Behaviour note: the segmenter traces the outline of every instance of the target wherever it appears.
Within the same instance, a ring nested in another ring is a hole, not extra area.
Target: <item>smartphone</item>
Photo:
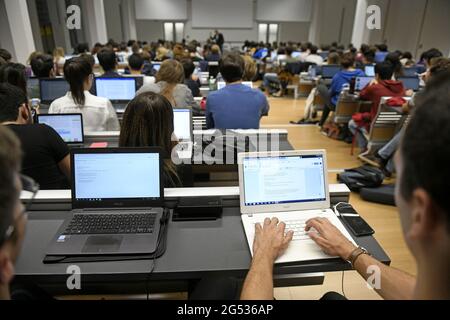
[[[375,232],[370,226],[356,211],[350,204],[341,204],[336,207],[336,211],[338,211],[340,215],[342,221],[350,230],[357,237],[373,235]]]

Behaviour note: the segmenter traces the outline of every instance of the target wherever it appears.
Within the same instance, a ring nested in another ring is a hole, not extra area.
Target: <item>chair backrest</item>
[[[358,100],[350,96],[346,96],[342,93],[339,97],[336,107],[334,115],[334,122],[337,124],[347,124],[351,119],[353,115],[359,111],[359,107],[360,103]]]
[[[371,128],[369,135],[369,145],[383,145],[390,141],[395,135],[398,131],[402,123],[402,121],[405,117],[400,110],[397,110],[391,107],[386,106],[383,102],[381,102],[376,116],[372,123]]]
[[[206,117],[204,116],[196,116],[194,117],[193,118],[193,126],[194,130],[206,130],[207,128],[206,121]]]

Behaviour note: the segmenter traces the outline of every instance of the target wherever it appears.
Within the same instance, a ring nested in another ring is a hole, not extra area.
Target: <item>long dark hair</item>
[[[174,131],[173,109],[171,104],[168,99],[161,95],[151,92],[145,92],[134,98],[128,105],[124,114],[119,141],[119,147],[161,147],[166,154],[164,164],[165,177],[169,178],[172,185],[181,185],[180,179],[177,173],[176,168],[170,158],[174,144],[172,142],[172,135]]]
[[[93,72],[91,64],[84,58],[80,57],[75,57],[65,62],[64,67],[64,74],[65,78],[69,84],[73,100],[79,105],[81,106],[85,104],[84,84],[85,82]]]

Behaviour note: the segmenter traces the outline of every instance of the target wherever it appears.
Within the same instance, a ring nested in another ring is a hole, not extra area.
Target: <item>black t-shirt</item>
[[[199,82],[195,81],[191,79],[186,79],[184,83],[190,89],[192,93],[193,97],[200,97],[200,86]]]
[[[64,189],[71,189],[68,180],[58,167],[58,163],[62,161],[70,152],[66,144],[54,129],[44,124],[31,124],[29,125],[7,125],[17,135],[21,142],[23,154],[22,173],[34,179],[40,186],[41,190]]]

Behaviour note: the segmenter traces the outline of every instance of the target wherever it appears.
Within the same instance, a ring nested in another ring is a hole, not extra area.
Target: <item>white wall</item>
[[[310,24],[309,22],[282,22],[279,27],[280,28],[279,33],[279,41],[284,42],[291,41],[300,42],[304,42],[308,41],[308,39]]]
[[[142,41],[146,41],[150,42],[155,41],[159,39],[163,39],[164,36],[163,31],[163,26],[161,21],[145,20],[136,20],[136,25],[137,39]]]
[[[187,20],[187,0],[135,0],[135,4],[136,18],[140,20]]]
[[[263,21],[288,22],[310,22],[312,13],[313,0],[279,0],[275,1],[271,0],[257,0],[256,20]]]
[[[320,12],[319,17],[320,29],[318,37],[319,44],[330,44],[335,41],[345,45],[351,42],[353,28],[353,24],[356,6],[356,0],[320,0],[319,8]]]
[[[122,30],[123,24],[121,13],[121,0],[108,0],[104,2],[105,15],[107,31],[108,39],[113,39],[116,41],[120,41],[124,39],[124,35]]]

